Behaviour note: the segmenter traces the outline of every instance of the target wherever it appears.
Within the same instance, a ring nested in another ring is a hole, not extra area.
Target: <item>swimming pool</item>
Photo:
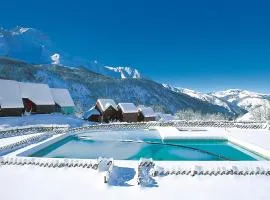
[[[162,160],[171,161],[187,160],[192,161],[223,161],[230,160],[234,161],[257,160],[263,160],[265,159],[242,148],[231,143],[226,140],[193,140],[168,140],[162,141],[159,139],[147,139],[141,140],[134,138],[128,140],[124,140],[123,137],[107,139],[109,137],[96,137],[86,136],[82,134],[69,136],[42,149],[29,155],[32,157],[66,158],[94,159],[101,157],[113,158],[117,160],[138,160],[141,158],[152,158],[153,160],[162,161]]]

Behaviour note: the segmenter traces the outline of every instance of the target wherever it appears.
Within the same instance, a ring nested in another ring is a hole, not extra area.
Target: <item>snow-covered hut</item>
[[[86,112],[85,112],[83,117],[86,121],[87,120],[94,122],[100,122],[101,120],[101,115],[99,111],[95,108],[95,106],[91,108]]]
[[[0,116],[18,116],[22,114],[24,106],[21,98],[19,85],[18,82],[11,80],[6,80],[0,79]]]
[[[68,90],[67,89],[51,88],[50,91],[51,89],[52,96],[56,106],[56,112],[61,112],[65,114],[72,114],[74,111],[75,105],[71,96]]]
[[[28,112],[41,114],[46,113],[51,113],[55,112],[55,103],[53,99],[52,94],[49,87],[45,84],[27,83],[23,83],[19,83],[21,93],[21,97],[22,97],[25,110],[26,111]]]
[[[141,121],[156,121],[156,118],[157,116],[153,109],[150,107],[139,106],[138,108],[139,112],[138,120]]]
[[[118,109],[116,103],[111,99],[98,99],[96,103],[96,104],[95,108],[100,112],[101,116],[101,121],[104,122],[114,121],[118,119]]]
[[[120,103],[118,104],[119,118],[120,120],[126,122],[137,122],[138,120],[138,110],[136,106],[132,103]]]

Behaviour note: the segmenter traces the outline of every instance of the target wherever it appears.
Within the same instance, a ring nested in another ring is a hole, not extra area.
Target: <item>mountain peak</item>
[[[28,27],[18,26],[14,28],[9,30],[0,27],[0,56],[4,56],[24,61],[32,64],[45,65],[51,64],[55,65],[59,65],[69,67],[75,67],[84,66],[85,68],[98,73],[115,78],[141,78],[141,75],[138,70],[130,67],[108,67],[95,61],[93,62],[87,59],[75,57],[71,56],[55,47],[52,42],[47,35],[37,29],[32,28]]]

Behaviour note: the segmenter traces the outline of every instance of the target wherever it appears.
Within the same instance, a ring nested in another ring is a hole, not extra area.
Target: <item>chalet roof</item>
[[[132,103],[119,103],[118,105],[120,109],[121,109],[123,113],[138,113],[138,110],[136,106]]]
[[[11,80],[6,80],[0,79],[0,104],[1,108],[24,108],[20,93],[20,90],[18,82]]]
[[[98,98],[97,103],[98,101],[101,107],[102,111],[105,111],[108,107],[112,106],[115,110],[119,110],[117,108],[117,106],[114,100],[110,99],[99,99]]]
[[[47,84],[26,83],[25,83],[19,82],[21,93],[22,98],[27,98],[37,105],[54,105],[55,103],[52,96],[50,89]]]
[[[137,109],[142,113],[144,117],[156,117],[156,113],[154,111],[151,107],[146,107],[142,106]]]
[[[100,113],[96,108],[95,110],[95,106],[89,109],[89,110],[85,112],[83,117],[84,119],[88,119],[90,116],[95,115],[100,115]]]
[[[50,89],[52,94],[53,99],[57,105],[58,104],[61,107],[73,107],[75,106],[72,98],[68,90],[66,89],[52,88]]]

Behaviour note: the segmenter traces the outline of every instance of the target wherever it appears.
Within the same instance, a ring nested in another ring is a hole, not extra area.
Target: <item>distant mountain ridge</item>
[[[83,58],[73,57],[55,47],[49,37],[40,31],[36,29],[32,28],[27,28],[19,26],[13,29],[7,30],[0,27],[0,56],[6,56],[24,61],[29,63],[36,64],[55,64],[64,66],[69,67],[74,67],[83,66],[91,70],[104,75],[109,76],[116,78],[141,78],[141,75],[139,71],[130,67],[118,67],[106,66],[102,64],[97,61],[91,61],[87,59]]]
[[[235,116],[243,116],[243,119],[248,120],[252,118],[252,112],[259,109],[263,109],[265,106],[266,108],[265,109],[270,109],[270,94],[263,94],[255,92],[245,90],[237,89],[228,89],[228,90],[209,93],[205,93],[197,92],[193,90],[182,88],[172,87],[166,84],[163,84],[164,87],[169,89],[175,92],[185,94],[198,99],[211,103],[215,105],[218,105],[227,109],[231,112],[235,114]]]

